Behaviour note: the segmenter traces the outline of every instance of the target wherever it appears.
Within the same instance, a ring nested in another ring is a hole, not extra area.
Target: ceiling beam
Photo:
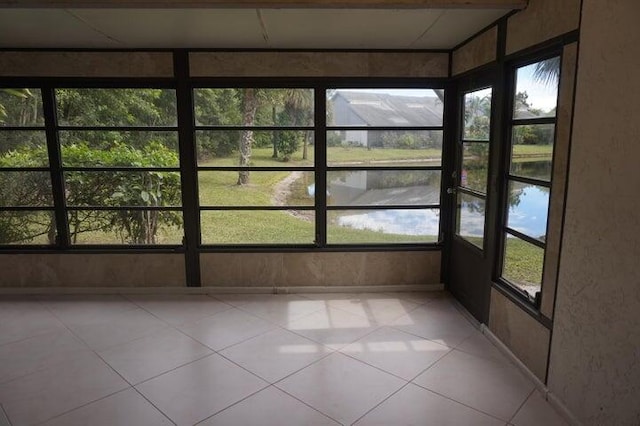
[[[528,0],[238,0],[232,1],[224,0],[85,0],[0,0],[0,8],[158,8],[163,9],[186,8],[223,8],[234,9],[243,8],[262,9],[285,8],[316,8],[337,9],[341,8],[354,9],[522,9],[526,7]]]

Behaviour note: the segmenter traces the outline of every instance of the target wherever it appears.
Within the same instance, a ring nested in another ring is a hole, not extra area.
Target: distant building
[[[393,134],[396,138],[404,134],[413,134],[419,139],[431,139],[422,141],[423,147],[432,144],[441,144],[441,133],[418,131],[402,131],[401,127],[433,127],[442,126],[443,116],[443,102],[437,97],[400,96],[388,93],[356,91],[337,91],[330,100],[333,107],[330,125],[338,126],[389,127],[399,127],[398,131],[394,130]],[[342,130],[340,136],[343,145],[357,145],[371,147],[395,147],[389,145],[394,139],[389,137],[389,132],[382,132],[359,130]]]

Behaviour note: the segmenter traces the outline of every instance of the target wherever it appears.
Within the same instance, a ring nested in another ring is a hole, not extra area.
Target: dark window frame
[[[558,86],[556,97],[556,114],[552,117],[539,117],[527,119],[514,118],[514,105],[515,101],[517,73],[519,69],[543,61],[554,58],[559,58],[559,77],[562,73],[563,46],[557,46],[551,49],[545,49],[542,53],[538,52],[510,61],[506,65],[505,107],[503,113],[504,144],[502,145],[503,153],[503,172],[500,187],[502,195],[498,214],[499,218],[499,235],[497,247],[494,281],[502,291],[522,302],[524,306],[537,312],[539,311],[544,287],[544,279],[547,253],[546,243],[522,233],[508,226],[509,207],[508,203],[510,182],[526,183],[549,188],[549,202],[547,208],[547,222],[544,235],[548,234],[549,226],[548,216],[552,198],[553,166],[556,149],[558,110],[560,91],[560,81],[557,82]],[[551,174],[548,181],[534,178],[513,175],[511,171],[513,142],[513,127],[520,125],[538,125],[541,124],[554,124],[553,143],[553,149],[551,155]],[[533,296],[503,276],[505,258],[506,240],[509,235],[543,250],[540,290]]]

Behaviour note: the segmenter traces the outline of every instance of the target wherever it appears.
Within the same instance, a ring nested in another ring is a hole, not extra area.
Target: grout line
[[[456,403],[464,406],[475,411],[483,414],[502,422],[508,423],[508,421],[506,420],[484,411],[460,401],[456,400],[451,397],[421,385],[412,381],[410,382],[412,384],[442,397]]]
[[[152,406],[174,425],[177,425],[168,415],[157,406],[141,392],[134,386],[131,388],[143,398]]]
[[[268,385],[244,397],[228,406],[221,409],[200,420],[196,421],[197,422],[193,425],[195,426],[199,425],[211,418],[242,402],[263,391],[267,389],[273,385]]]
[[[272,386],[279,391],[282,392],[298,401],[317,412],[340,425],[342,425],[342,423],[336,419],[321,411],[302,400],[283,389],[273,384]]]
[[[0,426],[11,426],[12,424],[6,411],[0,402]]]
[[[364,417],[392,397],[411,384],[411,382],[406,382],[405,384],[395,391],[393,392],[377,404],[368,410],[354,421],[350,425],[354,425]]]
[[[511,423],[514,419],[518,413],[531,397],[536,391],[537,393],[537,389],[534,387],[532,390],[526,397],[514,412],[512,416],[508,419],[508,423],[511,424]]]

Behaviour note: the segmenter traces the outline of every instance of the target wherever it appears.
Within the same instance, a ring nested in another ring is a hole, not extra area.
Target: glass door
[[[493,88],[490,84],[482,85],[476,82],[464,85],[458,96],[458,127],[456,145],[455,167],[452,180],[453,185],[448,191],[454,209],[449,276],[449,289],[481,323],[487,320],[490,292],[491,262],[486,254],[488,247],[486,235],[489,212],[488,194],[489,190],[489,168],[492,146],[492,105]]]

